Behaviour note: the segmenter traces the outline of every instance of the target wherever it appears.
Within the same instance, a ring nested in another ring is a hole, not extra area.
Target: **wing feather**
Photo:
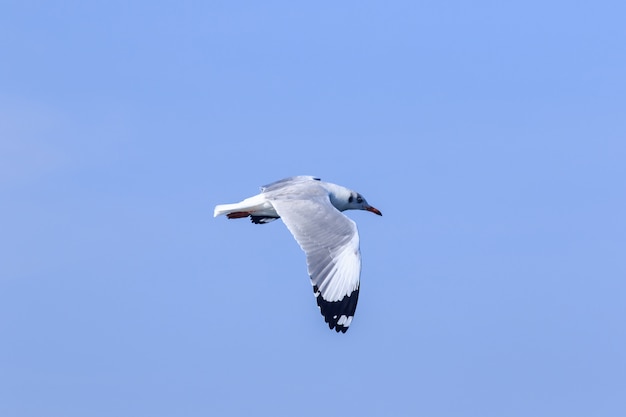
[[[298,193],[279,193],[268,197],[278,214],[306,254],[308,270],[321,311],[330,327],[345,333],[355,312],[358,295],[361,261],[358,230],[355,222],[345,216],[332,205],[327,193],[320,187],[316,187],[314,182],[311,186],[307,186],[306,198],[298,198]]]

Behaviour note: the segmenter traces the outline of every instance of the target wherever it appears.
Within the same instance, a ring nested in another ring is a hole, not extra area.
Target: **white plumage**
[[[361,263],[358,231],[355,223],[340,212],[350,209],[366,210],[381,215],[380,211],[369,205],[361,195],[347,188],[334,184],[321,181],[317,178],[309,176],[298,176],[284,179],[262,187],[261,193],[237,203],[219,205],[215,207],[214,216],[225,214],[230,218],[241,218],[249,216],[254,223],[265,224],[280,217],[306,254],[309,275],[311,279],[318,306],[330,328],[342,333],[347,330],[353,318],[358,298]]]

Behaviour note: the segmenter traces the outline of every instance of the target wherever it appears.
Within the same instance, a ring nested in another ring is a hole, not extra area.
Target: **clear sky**
[[[0,415],[9,417],[318,416],[540,417],[626,416],[626,7],[624,1],[318,2],[137,1],[7,1],[0,8]],[[363,263],[360,300],[354,321],[346,335],[328,330],[315,304],[302,251],[280,221],[265,225],[212,217],[213,207],[254,195],[260,185],[301,173],[354,188],[385,214],[347,213],[359,225]]]

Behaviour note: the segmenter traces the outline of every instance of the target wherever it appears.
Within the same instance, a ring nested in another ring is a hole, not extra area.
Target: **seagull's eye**
[[[348,200],[349,203],[352,203],[354,198],[353,197],[352,195],[351,195]]]
[[[357,199],[357,203],[361,204],[363,202],[363,198],[360,196],[358,196]]]

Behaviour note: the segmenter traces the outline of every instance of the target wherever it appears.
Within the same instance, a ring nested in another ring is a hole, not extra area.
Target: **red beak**
[[[382,214],[379,210],[374,207],[370,206],[369,205],[366,209],[366,210],[376,214],[380,216],[382,216]]]

